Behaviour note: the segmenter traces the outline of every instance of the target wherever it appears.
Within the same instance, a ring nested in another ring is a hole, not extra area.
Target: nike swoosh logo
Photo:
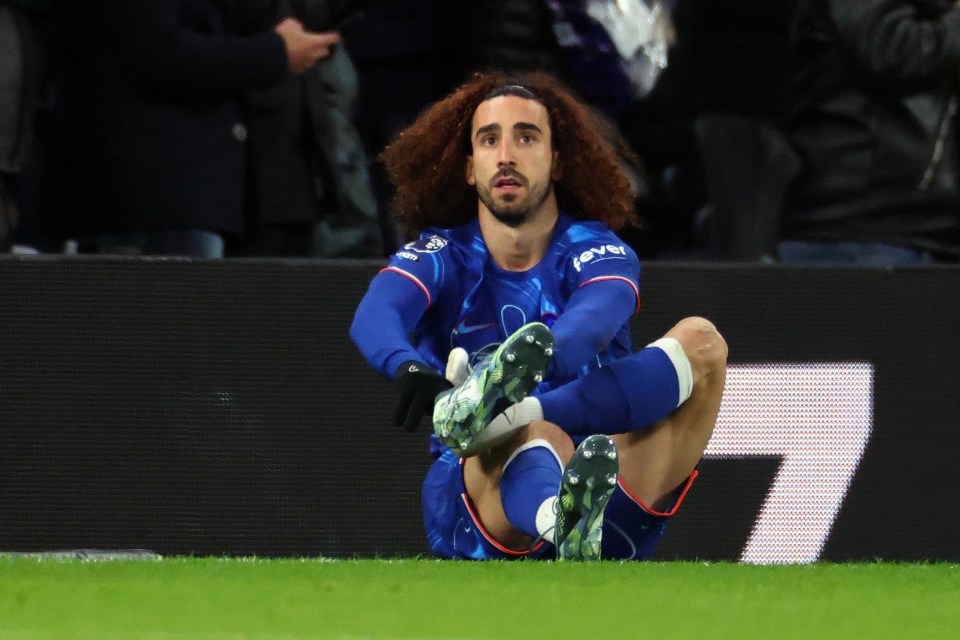
[[[491,327],[495,327],[495,323],[491,323],[469,326],[462,322],[455,328],[455,332],[459,334],[466,334]]]

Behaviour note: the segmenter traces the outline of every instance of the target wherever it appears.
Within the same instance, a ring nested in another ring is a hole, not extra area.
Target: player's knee
[[[699,317],[689,317],[683,319],[668,332],[667,336],[674,337],[681,345],[690,362],[695,382],[709,377],[726,368],[728,353],[727,343],[714,324],[705,318]]]

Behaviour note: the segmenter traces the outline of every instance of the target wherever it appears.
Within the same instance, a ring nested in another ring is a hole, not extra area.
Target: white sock
[[[693,388],[692,367],[681,345],[676,339],[664,337],[646,346],[659,348],[666,353],[677,371],[679,390],[678,407],[690,397]]]
[[[510,424],[518,424],[523,427],[532,422],[544,419],[542,407],[538,398],[529,395],[520,402],[510,406],[503,413],[498,416],[491,422],[491,426],[502,419]]]
[[[509,437],[525,426],[537,420],[543,420],[543,414],[542,407],[538,399],[534,397],[528,397],[520,402],[510,406],[502,413],[495,417],[487,427],[473,441],[464,453],[472,455],[506,441]]]
[[[557,505],[558,497],[554,496],[545,500],[538,509],[536,516],[536,525],[537,531],[544,539],[552,544],[555,544],[555,532],[557,513]]]

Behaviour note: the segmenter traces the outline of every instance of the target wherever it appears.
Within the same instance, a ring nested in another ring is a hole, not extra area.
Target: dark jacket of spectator
[[[243,214],[246,130],[241,112],[241,93],[253,87],[277,81],[288,73],[284,42],[274,31],[244,35],[238,12],[239,0],[93,0],[61,2],[57,4],[56,99],[50,123],[48,156],[45,161],[42,212],[47,230],[61,238],[93,233],[178,229],[205,229],[232,235],[244,232]]]
[[[248,94],[250,208],[253,224],[261,233],[269,226],[308,230],[315,225],[313,246],[303,250],[308,254],[324,256],[380,257],[382,253],[380,224],[377,205],[368,169],[368,157],[354,119],[358,85],[357,72],[345,47],[337,45],[329,59],[323,60],[301,76],[293,77]],[[297,0],[293,2],[260,0],[248,2],[248,6],[261,5],[269,17],[268,25],[290,16],[297,17],[310,31],[323,32],[336,28],[338,22],[350,16],[351,3],[326,0]],[[254,253],[263,253],[267,248],[257,246],[254,236]]]
[[[445,49],[449,51],[453,85],[467,80],[472,73],[483,70],[519,71],[545,70],[564,75],[567,71],[563,52],[557,42],[554,30],[554,15],[545,0],[474,0],[466,3],[450,3],[445,8]]]
[[[358,19],[350,21],[342,30],[343,41],[358,72],[357,124],[368,158],[369,170],[378,204],[385,255],[390,255],[402,244],[410,239],[392,216],[390,205],[393,189],[377,157],[396,134],[410,124],[427,105],[443,97],[449,89],[451,54],[443,47],[450,30],[444,8],[466,6],[470,3],[453,3],[442,0],[366,0]]]
[[[957,140],[958,73],[960,69],[960,9],[949,0],[803,0],[797,14],[795,50],[798,67],[796,82],[796,106],[783,127],[802,162],[802,169],[789,192],[784,224],[785,239],[872,242],[911,247],[943,255],[960,255],[960,167]]]
[[[32,151],[35,134],[35,117],[41,101],[43,70],[43,54],[37,24],[45,16],[48,9],[46,0],[0,0],[0,251],[6,251],[12,246],[20,217],[20,207],[17,182]]]

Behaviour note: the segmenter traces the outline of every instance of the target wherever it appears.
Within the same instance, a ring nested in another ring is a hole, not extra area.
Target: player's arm
[[[622,327],[637,310],[639,301],[638,290],[635,283],[626,278],[618,277],[600,278],[584,282],[573,294],[565,310],[552,326],[556,349],[549,374],[563,377],[575,375],[593,358],[608,346]]]
[[[617,334],[639,309],[640,303],[639,283],[640,264],[635,252],[618,238],[610,234],[596,234],[569,245],[561,264],[564,281],[573,292],[564,309],[551,328],[555,337],[554,357],[548,376],[567,377],[576,375],[601,352],[609,347]]]
[[[416,430],[423,416],[431,413],[436,395],[451,386],[449,382],[425,363],[408,338],[430,303],[430,293],[421,281],[412,275],[400,270],[387,268],[375,277],[357,309],[350,330],[350,336],[369,364],[382,375],[393,380],[401,393],[392,422],[410,431]]]
[[[386,269],[375,276],[357,309],[350,329],[350,336],[371,367],[386,378],[393,379],[399,366],[406,361],[422,359],[408,338],[428,306],[429,301],[425,292],[417,285],[417,281],[394,270]]]

